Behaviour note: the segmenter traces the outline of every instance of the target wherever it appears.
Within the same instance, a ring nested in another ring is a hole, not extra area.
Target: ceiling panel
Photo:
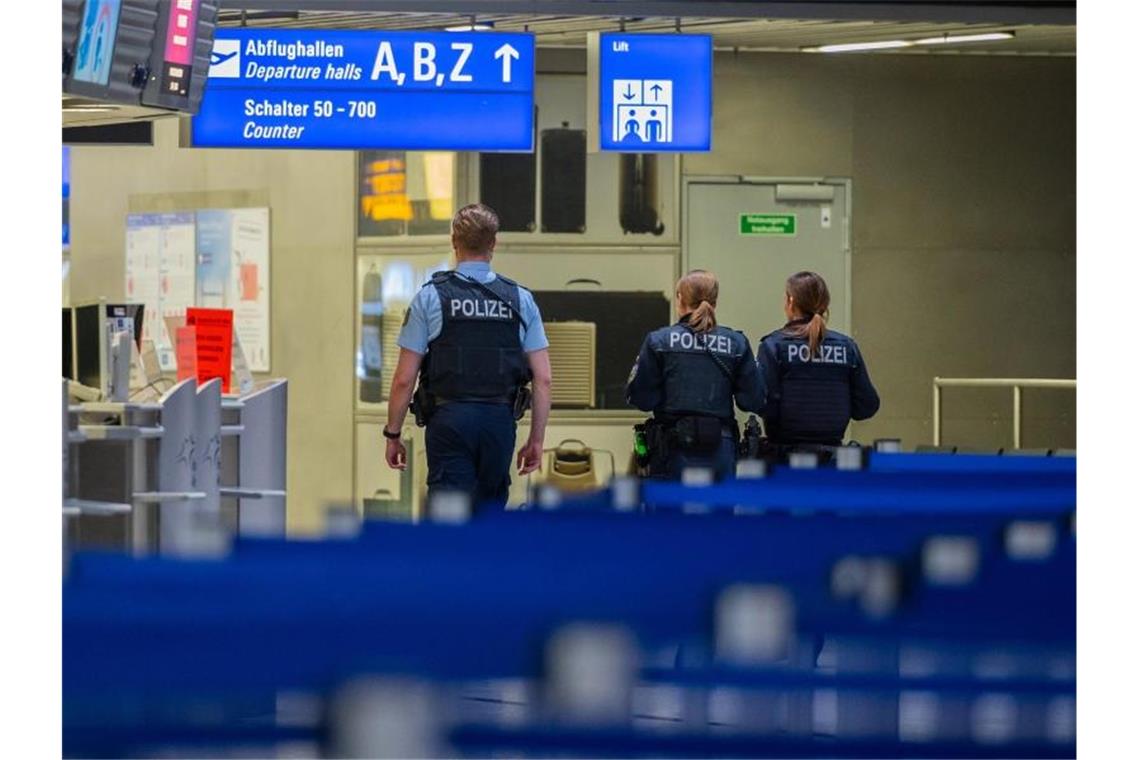
[[[119,104],[68,95],[63,95],[61,103],[62,117],[62,127],[88,126],[169,117],[175,115],[170,111],[166,110]]]
[[[718,48],[796,53],[805,47],[827,44],[900,39],[1012,30],[1016,36],[1012,40],[953,44],[875,52],[884,55],[1052,55],[1071,56],[1076,54],[1076,30],[1075,26],[977,24],[875,21],[837,21],[780,19],[685,17],[679,20],[682,32],[711,34]],[[471,23],[472,16],[458,14],[328,12],[301,11],[289,13],[246,13],[230,12],[222,14],[222,27],[247,26],[253,28],[434,30]],[[474,18],[480,23],[488,23],[502,31],[528,31],[535,34],[538,46],[583,47],[589,31],[615,31],[623,26],[629,32],[672,32],[677,28],[678,19],[661,17],[623,20],[604,16],[577,16],[482,14]]]
[[[494,0],[227,0],[227,6],[233,10],[266,11],[307,11],[359,13],[417,13],[463,15],[477,13],[481,16],[512,14],[641,18],[646,17],[706,17],[732,19],[799,19],[903,21],[908,20],[964,24],[993,23],[1024,25],[1075,25],[1077,0]]]
[[[1075,26],[1036,25],[952,24],[924,22],[845,21],[703,17],[685,17],[680,20],[682,32],[712,34],[716,48],[727,50],[779,52],[799,52],[802,48],[823,44],[898,39],[914,39],[949,34],[1013,31],[1016,37],[1004,41],[935,46],[863,53],[869,55],[1076,56],[1076,30]],[[301,11],[285,13],[244,13],[244,25],[252,28],[434,30],[471,23],[471,15],[428,13],[320,12]],[[588,31],[618,31],[623,22],[616,17],[506,14],[480,15],[475,20],[503,31],[528,31],[535,34],[539,47],[584,47]],[[111,106],[97,110],[72,97],[62,112],[65,127],[169,116],[168,111],[128,106]],[[624,20],[624,28],[632,32],[673,32],[676,28],[676,18],[649,17]],[[242,13],[230,11],[221,13],[221,27],[243,26]]]

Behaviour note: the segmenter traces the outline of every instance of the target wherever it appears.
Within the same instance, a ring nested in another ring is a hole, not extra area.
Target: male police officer
[[[429,493],[446,490],[467,492],[475,507],[506,505],[516,429],[514,411],[520,390],[529,380],[533,386],[531,435],[516,457],[520,476],[539,468],[550,405],[551,374],[546,336],[538,309],[529,290],[490,270],[499,222],[494,210],[477,203],[460,208],[452,221],[452,243],[458,264],[455,271],[435,273],[413,300],[398,339],[401,351],[389,395],[386,459],[391,468],[406,469],[406,451],[399,435],[419,376],[418,400],[426,391],[426,445]]]

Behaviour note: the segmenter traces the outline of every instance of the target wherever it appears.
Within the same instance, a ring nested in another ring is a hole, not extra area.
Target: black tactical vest
[[[498,400],[510,402],[519,387],[529,381],[530,375],[520,338],[520,302],[518,284],[501,276],[488,283],[477,284],[453,272],[438,272],[432,278],[431,283],[437,290],[442,311],[442,326],[440,334],[430,342],[421,372],[421,381],[435,397],[448,400]]]
[[[775,348],[781,391],[778,419],[771,421],[766,420],[766,431],[770,439],[779,442],[797,442],[839,445],[851,417],[851,374],[856,354],[852,342],[841,334],[828,330],[814,358],[810,356],[807,340],[781,332],[776,334]]]
[[[713,416],[727,421],[734,419],[733,378],[741,356],[734,331],[718,326],[708,333],[695,333],[684,324],[676,324],[656,336],[657,348],[660,352],[664,383],[664,412],[672,417],[690,414]]]

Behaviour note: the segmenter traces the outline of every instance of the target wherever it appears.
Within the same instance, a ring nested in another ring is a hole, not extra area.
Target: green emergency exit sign
[[[740,235],[761,235],[794,236],[796,232],[796,214],[740,214]]]

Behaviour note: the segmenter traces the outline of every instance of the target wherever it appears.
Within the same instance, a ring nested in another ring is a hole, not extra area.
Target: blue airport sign
[[[600,135],[601,150],[627,152],[702,152],[711,150],[712,88],[712,41],[709,35],[603,33],[600,37],[599,61]]]
[[[196,147],[326,149],[383,149],[493,151],[533,151],[534,37],[529,34],[484,33],[221,29],[217,31],[208,78],[198,114],[191,121],[191,142]]]

